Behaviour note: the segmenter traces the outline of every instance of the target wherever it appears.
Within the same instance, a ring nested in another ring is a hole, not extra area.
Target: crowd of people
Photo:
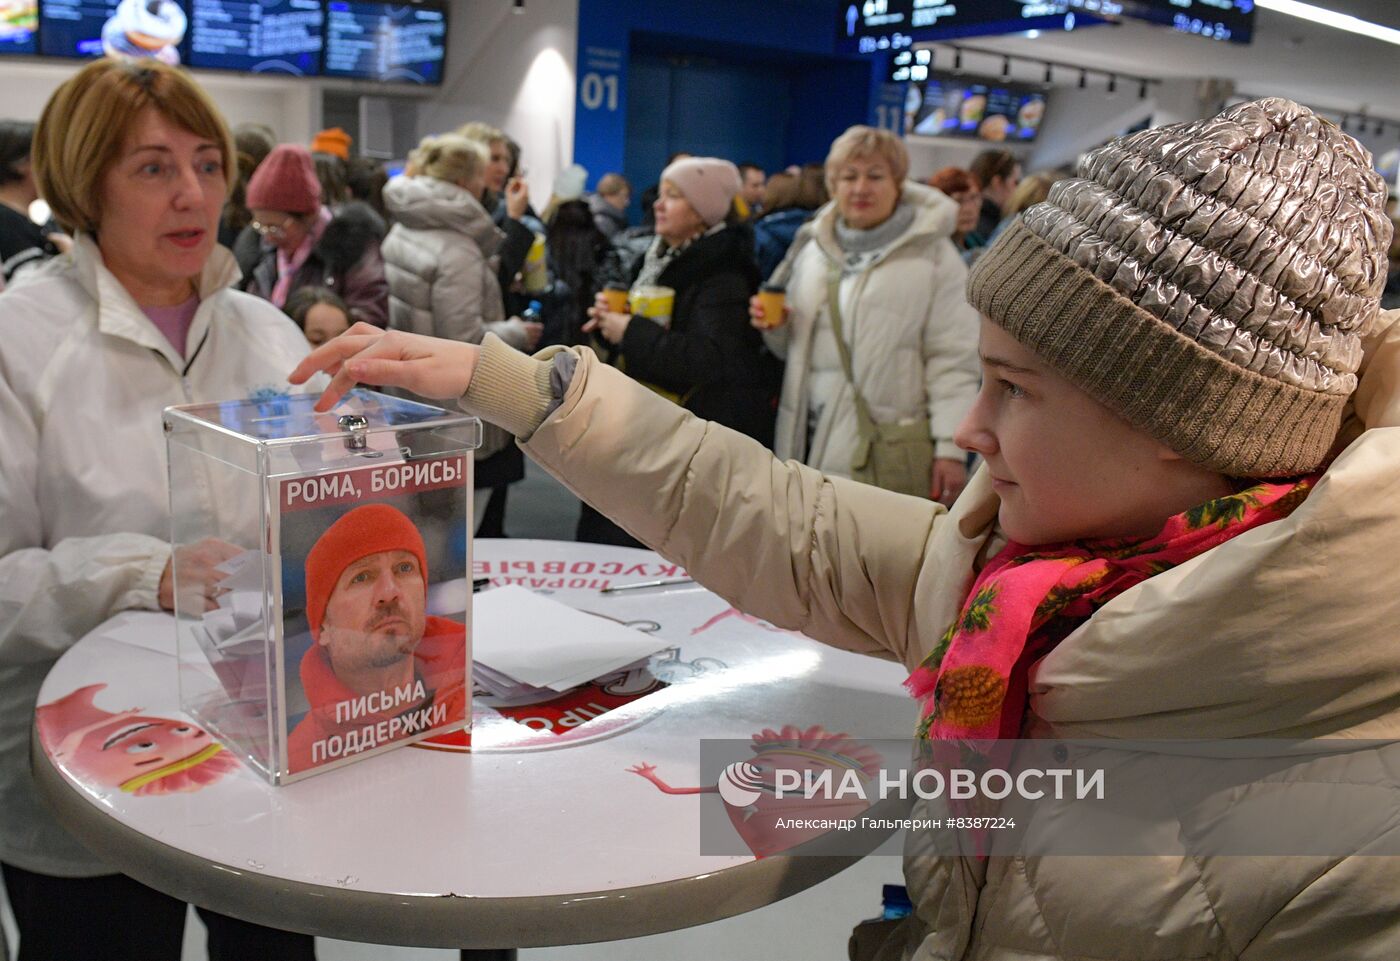
[[[232,129],[190,76],[158,64],[97,60],[56,91],[37,125],[0,122],[0,415],[7,425],[0,477],[0,859],[27,953],[75,958],[99,938],[110,957],[178,957],[184,906],[111,872],[55,824],[35,795],[25,753],[39,684],[59,653],[119,610],[173,608],[160,416],[165,405],[230,399],[324,366],[336,393],[355,377],[359,350],[400,363],[422,350],[463,364],[461,377],[432,380],[397,372],[373,382],[430,397],[454,397],[493,377],[532,399],[533,419],[481,394],[467,396],[491,423],[477,456],[477,534],[503,534],[507,487],[524,476],[520,436],[588,497],[576,532],[581,540],[667,547],[713,588],[771,620],[851,648],[900,658],[938,684],[941,656],[980,657],[954,629],[930,652],[973,580],[1022,593],[1030,608],[1056,597],[1055,635],[996,627],[1010,690],[1025,693],[1027,655],[1046,651],[1095,611],[1076,582],[1034,592],[1016,572],[1046,568],[996,561],[933,524],[968,488],[970,452],[996,468],[973,494],[979,512],[999,495],[1008,549],[1074,540],[1156,536],[1162,522],[1197,504],[1261,490],[1252,480],[1308,475],[1322,465],[1358,376],[1358,331],[1396,291],[1397,251],[1368,171],[1349,171],[1356,256],[1330,290],[1336,306],[1291,273],[1279,278],[1269,326],[1256,328],[1215,281],[1243,273],[1170,267],[1156,289],[1133,283],[1147,268],[1076,225],[1092,217],[1102,234],[1129,250],[1135,226],[1170,212],[1133,213],[1107,185],[1154,204],[1148,188],[1117,178],[1113,143],[1090,156],[1077,180],[1058,170],[1024,175],[1016,155],[999,149],[923,178],[895,134],[855,125],[836,138],[824,160],[769,174],[753,163],[678,153],[660,172],[634,225],[629,180],[606,171],[587,194],[578,171],[565,171],[539,213],[521,174],[521,149],[505,132],[478,121],[424,138],[393,177],[336,129],[297,145],[256,124]],[[1228,424],[1178,404],[1151,347],[1172,348],[1165,325],[1217,322],[1225,341],[1182,354],[1171,370],[1234,408]],[[934,872],[922,888],[937,956],[959,956],[968,943],[973,880]],[[212,957],[310,957],[310,940],[206,913]],[[1238,119],[1243,129],[1293,126],[1356,166],[1350,147],[1281,100]],[[1239,534],[1274,497],[1329,510],[1332,494],[1276,485],[1239,505]],[[648,449],[665,481],[695,498],[656,514],[635,470]],[[540,422],[590,404],[597,423],[575,450]],[[929,722],[952,737],[992,736],[930,692]],[[1162,572],[1206,547],[1152,541]],[[987,721],[1017,732],[1026,707],[1012,698]],[[553,344],[551,375],[524,374],[527,353]],[[940,563],[974,568],[932,591]],[[1159,718],[1206,708],[1161,697]],[[35,226],[27,211],[42,196],[54,222]],[[905,502],[843,482],[843,477],[913,497]],[[217,558],[181,557],[213,580]],[[791,557],[823,568],[796,582]],[[1389,252],[1390,283],[1366,273]],[[1140,730],[1093,716],[1101,734]],[[1300,233],[1304,257],[1326,258]]]

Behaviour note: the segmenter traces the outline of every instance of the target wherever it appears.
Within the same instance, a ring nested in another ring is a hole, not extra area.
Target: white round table
[[[723,804],[717,794],[667,794],[630,769],[646,764],[671,786],[700,786],[700,738],[748,739],[761,730],[815,726],[865,739],[906,737],[918,719],[916,706],[899,687],[905,673],[898,665],[839,651],[745,616],[697,584],[603,595],[599,587],[683,574],[649,551],[550,541],[477,540],[475,575],[550,593],[555,600],[653,632],[667,652],[652,663],[661,685],[621,678],[510,717],[477,700],[469,751],[460,734],[444,743],[409,746],[281,788],[240,767],[198,790],[156,795],[129,794],[55,761],[36,735],[32,760],[40,788],[64,825],[115,868],[176,897],[258,923],[340,939],[424,947],[531,947],[636,937],[696,925],[755,909],[803,890],[851,864],[849,857],[700,854],[701,806]],[[58,661],[39,694],[42,706],[87,685],[103,684],[93,703],[114,712],[140,706],[142,715],[182,719],[176,685],[173,618],[162,614],[127,612],[87,635]]]

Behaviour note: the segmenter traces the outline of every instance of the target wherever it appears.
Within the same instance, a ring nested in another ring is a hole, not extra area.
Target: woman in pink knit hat
[[[671,163],[662,173],[659,195],[654,205],[656,237],[629,279],[634,311],[647,287],[662,287],[674,290],[674,304],[669,316],[611,311],[600,293],[583,330],[595,333],[614,364],[698,415],[743,432],[766,446],[771,445],[780,368],[747,320],[747,303],[760,281],[752,252],[752,233],[741,227],[733,204],[741,186],[739,171],[730,161],[709,157],[687,157]],[[635,546],[638,542],[584,504],[578,530],[579,540]]]
[[[322,189],[311,153],[301,145],[283,144],[276,147],[259,166],[247,184],[246,203],[255,220],[247,229],[261,235],[261,254],[245,279],[245,289],[283,308],[292,294],[304,286],[331,288],[349,306],[352,320],[387,327],[389,291],[380,246],[386,230],[382,219],[366,204],[359,202],[344,203],[334,213],[322,203]]]

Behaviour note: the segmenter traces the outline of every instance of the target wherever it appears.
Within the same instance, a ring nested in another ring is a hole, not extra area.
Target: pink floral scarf
[[[977,740],[1019,737],[1026,708],[1029,667],[1111,599],[1135,585],[1254,528],[1289,515],[1306,497],[1320,474],[1293,481],[1259,483],[1237,493],[1207,502],[1168,519],[1161,532],[1150,538],[1077,541],[1038,550],[1011,541],[990,561],[976,579],[961,613],[921,665],[904,682],[912,695],[924,702],[918,736],[932,740]]]

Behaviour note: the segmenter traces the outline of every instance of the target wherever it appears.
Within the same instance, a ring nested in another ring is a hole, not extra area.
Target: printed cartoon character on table
[[[831,820],[857,818],[869,808],[875,793],[869,782],[881,770],[882,758],[874,749],[844,733],[829,733],[819,725],[803,729],[788,724],[779,731],[766,729],[752,736],[753,760],[729,765],[715,786],[678,788],[670,786],[657,775],[655,766],[643,763],[628,769],[652,782],[663,793],[675,795],[719,793],[733,825],[750,850],[759,858],[784,851],[829,832],[822,828],[794,828],[778,825],[791,820]],[[805,797],[800,789],[777,797],[776,772],[797,771],[804,779],[832,771],[832,797]],[[846,795],[837,790],[849,770],[861,781],[863,797]]]
[[[76,776],[138,796],[195,791],[215,782],[238,767],[240,762],[200,728],[187,721],[144,715],[139,708],[114,713],[94,705],[94,697],[108,685],[90,684],[54,701],[37,707],[37,723],[40,739],[52,758]]]

